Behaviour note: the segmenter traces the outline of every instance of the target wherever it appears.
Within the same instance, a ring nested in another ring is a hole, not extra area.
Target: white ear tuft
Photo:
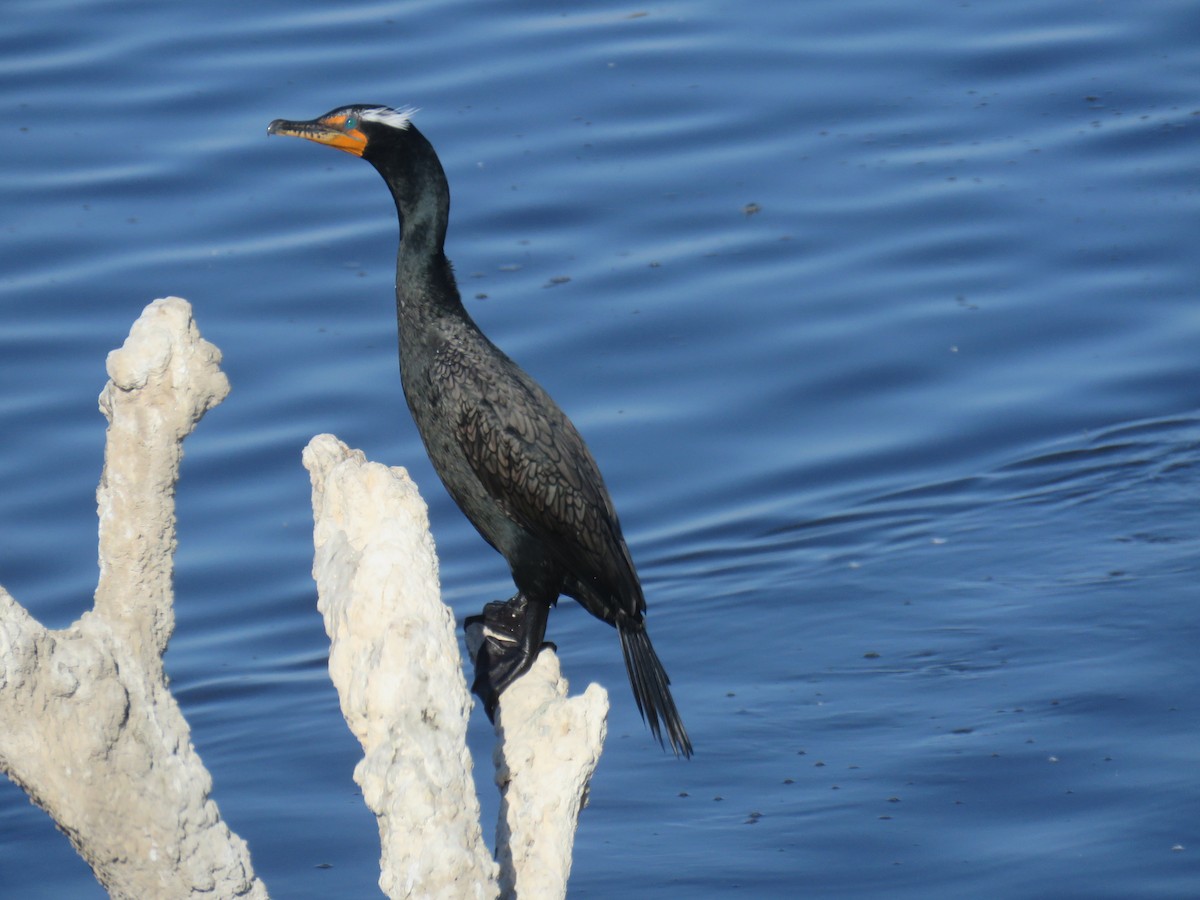
[[[361,110],[359,114],[361,119],[374,122],[398,129],[403,130],[407,129],[411,122],[411,118],[418,110],[414,107],[405,107],[397,110],[387,107],[375,107]]]

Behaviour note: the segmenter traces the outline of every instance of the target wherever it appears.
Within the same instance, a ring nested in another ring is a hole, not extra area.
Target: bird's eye
[[[352,129],[357,128],[358,122],[357,117],[351,116],[346,119],[345,124],[346,129]]]

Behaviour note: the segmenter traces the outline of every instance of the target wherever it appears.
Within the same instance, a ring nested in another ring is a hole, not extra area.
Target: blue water
[[[430,503],[446,596],[461,617],[509,591],[507,572],[438,487],[403,405],[396,370],[392,285],[396,230],[390,199],[369,166],[340,153],[264,134],[272,117],[308,118],[347,102],[414,104],[450,175],[454,201],[449,247],[471,314],[571,412],[602,466],[648,591],[651,629],[698,751],[686,765],[661,754],[637,719],[612,631],[565,602],[549,625],[576,687],[600,680],[613,694],[608,743],[577,837],[573,897],[1189,898],[1199,896],[1200,618],[1200,255],[1195,248],[1200,200],[1200,9],[1188,2],[692,2],[649,6],[555,2],[154,3],[10,1],[0,42],[0,201],[0,582],[45,624],[64,627],[88,607],[96,576],[94,490],[101,466],[103,361],[148,301],[172,293],[190,299],[203,334],[222,349],[234,392],[190,437],[178,495],[177,628],[166,662],[225,819],[249,844],[257,871],[277,898],[377,897],[377,830],[350,777],[359,754],[325,673],[326,636],[314,607],[308,479],[298,455],[311,435],[329,430],[380,461],[408,466]],[[90,873],[46,817],[9,784],[0,785],[0,897],[102,897]],[[486,766],[492,734],[477,713],[471,745]],[[497,806],[486,769],[480,777],[488,831]]]

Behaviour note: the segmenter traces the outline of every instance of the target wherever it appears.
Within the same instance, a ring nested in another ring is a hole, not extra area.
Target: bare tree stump
[[[254,875],[245,843],[227,828],[210,796],[211,778],[190,742],[190,730],[168,688],[161,660],[174,627],[172,581],[175,534],[174,498],[183,441],[207,410],[222,402],[229,389],[216,348],[201,338],[185,300],[169,298],[151,303],[135,323],[123,347],[108,356],[109,381],[99,399],[109,423],[103,475],[98,491],[100,577],[93,608],[65,630],[47,630],[0,588],[0,768],[50,814],[113,898],[267,898],[265,886]]]
[[[504,692],[497,721],[496,780],[502,791],[501,821],[497,831],[498,869],[483,841],[465,731],[472,702],[465,679],[453,615],[440,599],[437,563],[425,505],[405,470],[371,463],[329,434],[312,439],[303,456],[313,482],[315,577],[331,645],[330,670],[345,718],[365,751],[354,777],[379,822],[382,849],[380,886],[390,898],[490,898],[515,895],[549,900],[565,896],[578,817],[603,743],[608,702],[604,688],[592,684],[582,697],[569,698],[555,654],[544,649],[533,669]]]

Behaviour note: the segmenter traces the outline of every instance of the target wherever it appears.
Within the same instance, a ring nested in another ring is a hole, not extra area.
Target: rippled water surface
[[[461,617],[509,590],[507,573],[438,486],[402,402],[397,375],[392,287],[396,229],[390,198],[369,166],[340,153],[264,135],[272,117],[308,118],[347,102],[413,104],[450,177],[454,200],[449,247],[470,312],[574,417],[603,467],[648,591],[651,627],[698,751],[684,764],[653,746],[629,698],[615,635],[568,602],[549,625],[575,686],[600,680],[613,694],[609,739],[577,837],[573,897],[1192,897],[1200,895],[1198,595],[1200,576],[1200,256],[1197,252],[1200,12],[1192,2],[696,2],[646,6],[577,2],[111,3],[11,2],[0,42],[0,198],[0,582],[43,623],[63,627],[88,607],[96,576],[94,490],[102,460],[104,359],[149,300],[172,293],[190,299],[202,333],[221,348],[234,392],[190,437],[178,497],[177,629],[166,662],[228,824],[248,841],[257,871],[277,898],[377,897],[378,833],[350,777],[360,750],[339,717],[312,580],[309,490],[299,451],[313,434],[331,431],[377,460],[408,466],[430,502],[446,595]],[[91,875],[44,815],[7,783],[0,788],[0,897],[102,897]],[[492,734],[477,713],[472,748],[486,764]]]

